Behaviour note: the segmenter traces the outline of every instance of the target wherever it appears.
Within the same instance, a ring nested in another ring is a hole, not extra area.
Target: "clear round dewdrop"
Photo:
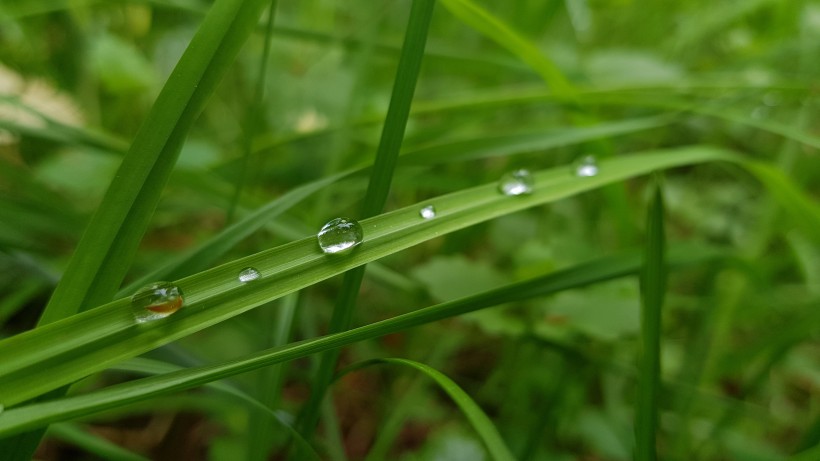
[[[599,171],[599,169],[596,158],[593,156],[585,156],[576,163],[575,170],[575,175],[579,177],[593,177],[597,175]]]
[[[238,277],[239,282],[245,283],[259,279],[261,276],[260,272],[256,269],[252,267],[246,267],[239,272]]]
[[[499,191],[503,194],[509,196],[515,196],[531,194],[534,186],[534,180],[530,172],[525,169],[519,169],[502,176],[499,182]]]
[[[436,211],[433,205],[429,205],[420,209],[419,214],[422,218],[427,219],[432,219],[436,217]]]
[[[352,248],[362,243],[363,239],[363,230],[361,226],[357,221],[346,218],[335,218],[324,225],[317,235],[318,244],[324,253],[333,254],[343,252]]]
[[[183,293],[179,287],[169,282],[157,282],[139,289],[131,298],[131,304],[133,315],[138,323],[143,323],[168,317],[183,307],[184,303]]]

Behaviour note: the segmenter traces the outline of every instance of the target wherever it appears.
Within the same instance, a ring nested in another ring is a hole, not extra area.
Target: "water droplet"
[[[261,276],[260,272],[256,269],[252,267],[246,267],[239,272],[238,279],[241,283],[245,283],[259,279]]]
[[[509,196],[515,196],[528,194],[532,193],[534,185],[534,180],[530,172],[525,169],[520,169],[506,174],[501,177],[499,184],[499,189],[502,194]]]
[[[361,226],[357,221],[346,218],[335,218],[324,225],[317,235],[319,245],[324,253],[332,254],[342,252],[363,243],[363,231]]]
[[[436,215],[436,211],[433,205],[429,205],[424,207],[419,211],[420,216],[425,219],[431,219],[435,217]]]
[[[131,298],[131,304],[133,313],[137,322],[142,323],[167,317],[174,313],[183,307],[184,301],[183,295],[180,288],[168,282],[156,282],[137,291]]]
[[[581,159],[577,163],[575,167],[575,175],[579,177],[593,177],[597,175],[599,171],[599,169],[596,158],[593,156],[586,156]]]

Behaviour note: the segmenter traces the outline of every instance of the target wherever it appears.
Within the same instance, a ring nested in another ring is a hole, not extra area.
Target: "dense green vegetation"
[[[808,1],[458,0],[322,1],[250,0],[0,1],[0,459],[38,459],[623,460],[820,460],[820,230],[817,79],[820,75],[820,2]],[[141,287],[163,280],[184,293],[182,308],[164,318],[137,323],[131,297]],[[360,220],[365,240],[345,253],[324,254],[315,238],[320,227],[337,216]],[[532,188],[520,196],[500,193],[499,179],[520,168],[531,172]],[[254,268],[260,278],[240,282],[239,273]]]

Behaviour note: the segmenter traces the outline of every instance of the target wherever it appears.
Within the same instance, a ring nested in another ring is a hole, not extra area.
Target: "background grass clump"
[[[0,459],[34,459],[629,460],[820,460],[820,312],[820,228],[817,95],[820,3],[812,0],[688,1],[669,2],[424,0],[358,1],[221,0],[65,1],[0,2]],[[158,280],[172,280],[184,290],[187,306],[167,319],[136,328],[127,298],[139,287]],[[362,220],[366,241],[349,255],[323,256],[312,237],[325,222],[340,215]],[[533,194],[508,198],[497,193],[497,178],[520,167],[534,173]],[[577,178],[573,168],[588,155],[597,159],[599,175]],[[238,270],[251,266],[263,273],[260,281],[237,283]],[[438,216],[424,221],[417,210],[434,205]]]

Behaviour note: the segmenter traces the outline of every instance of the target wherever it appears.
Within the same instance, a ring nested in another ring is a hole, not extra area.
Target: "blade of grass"
[[[462,21],[491,39],[517,56],[537,72],[550,88],[552,92],[562,95],[572,95],[574,90],[558,67],[549,59],[529,40],[521,36],[517,32],[490,13],[469,0],[442,0],[441,2],[451,13]]]
[[[640,266],[640,259],[636,252],[600,259],[469,297],[429,307],[355,329],[329,335],[258,352],[242,358],[220,364],[183,370],[121,384],[88,394],[8,409],[0,416],[0,437],[41,426],[52,422],[71,419],[160,395],[190,388],[262,367],[276,364],[421,325],[500,304],[528,299],[637,273]]]
[[[263,332],[267,335],[265,347],[275,347],[289,343],[299,297],[297,292],[282,298],[281,305],[275,312],[269,313],[266,320],[263,325],[265,329],[269,329],[268,325],[276,325],[272,330]],[[274,409],[280,406],[282,388],[285,382],[285,364],[279,364],[262,369],[257,372],[256,387],[256,394],[261,403],[270,409]],[[269,454],[271,445],[270,436],[274,429],[273,425],[267,422],[264,415],[252,414],[250,428],[248,432],[248,459],[262,461],[269,459]],[[310,447],[306,441],[303,449]],[[291,427],[292,432],[299,434]]]
[[[651,202],[648,211],[645,253],[641,273],[641,344],[640,349],[637,406],[635,413],[635,459],[641,461],[653,461],[657,459],[657,432],[658,428],[661,360],[660,355],[661,327],[661,312],[665,295],[666,275],[664,223],[663,215],[664,211],[660,180],[656,178]]]
[[[127,450],[105,439],[90,433],[84,430],[77,425],[68,423],[63,423],[52,426],[48,431],[51,436],[82,448],[86,451],[106,460],[113,461],[148,461],[149,458]]]
[[[188,131],[210,95],[229,67],[242,44],[255,27],[267,0],[221,0],[214,4],[160,93],[148,116],[136,136],[99,208],[92,219],[41,318],[41,325],[66,317],[85,308],[107,302],[112,298],[125,275],[139,243],[150,221]]]
[[[498,461],[514,460],[515,458],[491,421],[474,400],[450,378],[437,370],[422,363],[410,360],[398,358],[380,358],[366,361],[351,365],[340,371],[337,375],[337,379],[346,374],[371,366],[385,364],[406,366],[419,371],[424,375],[433,380],[443,391],[447,393],[456,404],[473,427],[492,458]]]
[[[363,217],[369,218],[380,213],[386,202],[404,135],[425,49],[429,27],[433,15],[434,0],[414,0],[411,7],[403,45],[398,65],[390,102],[364,202],[362,212]],[[327,388],[331,381],[339,354],[339,350],[332,350],[319,357],[319,368],[313,380],[310,398],[303,411],[300,429],[308,439],[318,423],[320,406]],[[345,274],[329,326],[329,332],[334,333],[349,329],[352,322],[354,308],[366,267],[362,265]]]
[[[0,387],[3,391],[3,405],[10,406],[91,373],[247,311],[257,306],[355,267],[447,233],[522,209],[550,202],[655,170],[715,160],[733,161],[743,165],[743,161],[729,152],[702,147],[660,151],[625,157],[601,160],[599,176],[589,178],[574,177],[566,166],[534,173],[536,183],[532,194],[513,198],[498,194],[496,184],[488,184],[424,201],[434,205],[440,214],[433,220],[421,220],[418,215],[418,204],[362,221],[366,241],[352,253],[341,258],[333,258],[323,254],[312,237],[246,257],[177,281],[186,296],[186,308],[156,324],[138,326],[134,323],[128,299],[122,299],[56,323],[0,341],[0,349],[15,350],[16,354],[0,354]],[[235,279],[239,270],[249,266],[257,268],[264,276],[252,284],[242,285]],[[807,201],[799,217],[805,226],[820,225],[820,212]]]
[[[272,33],[278,0],[271,0],[269,6],[263,45],[263,51],[259,61],[259,68],[256,83],[251,101],[245,110],[241,142],[243,151],[241,175],[235,185],[235,189],[227,213],[226,222],[232,222],[246,181],[248,181],[248,176],[252,147],[252,140],[257,133],[263,130],[265,123],[265,94],[266,78]]]
[[[110,301],[124,278],[170,174],[188,131],[221,78],[225,73],[244,42],[254,29],[266,0],[221,0],[214,4],[160,93],[149,114],[136,136],[117,173],[79,243],[38,324],[45,325],[69,316],[86,308]],[[10,459],[25,459],[31,456],[42,434],[28,434],[19,439],[3,441]]]
[[[233,385],[223,382],[215,381],[204,385],[209,389],[231,397],[246,405],[249,409],[265,417],[267,421],[272,422],[285,430],[288,434],[311,459],[317,460],[321,459],[312,447],[301,436],[287,420],[290,416],[280,411],[276,411]],[[150,375],[158,375],[179,372],[186,368],[155,360],[143,358],[133,358],[110,369]]]

